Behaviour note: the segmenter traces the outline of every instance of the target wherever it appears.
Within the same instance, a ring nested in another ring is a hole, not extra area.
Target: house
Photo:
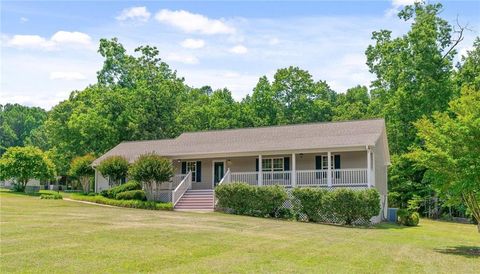
[[[390,163],[390,159],[384,119],[303,124],[194,132],[184,133],[174,139],[127,142],[121,143],[93,162],[94,167],[108,156],[117,155],[123,156],[132,163],[139,155],[153,152],[172,160],[175,170],[175,175],[170,182],[163,183],[157,191],[159,200],[172,201],[177,209],[213,209],[213,190],[219,183],[244,182],[254,185],[280,185],[287,188],[296,187],[316,187],[335,188],[339,187],[358,188],[376,188],[381,195],[383,211],[386,212],[387,202],[387,167]],[[99,191],[109,188],[108,181],[97,171],[95,177],[95,191]]]

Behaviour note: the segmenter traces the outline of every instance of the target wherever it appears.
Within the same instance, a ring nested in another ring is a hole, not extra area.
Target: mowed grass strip
[[[369,228],[354,228],[257,218],[216,213],[196,213],[157,211],[123,208],[112,208],[58,200],[41,200],[37,197],[26,196],[2,191],[0,195],[1,201],[1,260],[0,273],[20,272],[93,273],[159,272],[172,273],[251,272],[334,272],[405,273],[418,272],[475,273],[480,265],[480,255],[476,253],[480,247],[480,236],[473,225],[439,222],[422,219],[419,227],[399,227],[395,225],[384,224]]]

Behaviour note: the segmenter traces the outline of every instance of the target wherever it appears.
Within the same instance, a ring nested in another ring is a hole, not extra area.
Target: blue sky
[[[360,84],[368,86],[372,78],[365,63],[364,51],[371,42],[371,32],[382,28],[392,30],[395,35],[401,35],[409,29],[409,23],[401,21],[395,16],[396,11],[413,0],[394,0],[390,1],[315,1],[301,2],[247,1],[243,2],[227,1],[190,2],[186,1],[72,1],[68,2],[54,1],[1,1],[1,55],[0,104],[15,103],[40,106],[49,109],[60,101],[66,99],[72,90],[84,88],[95,81],[95,74],[102,64],[102,59],[96,51],[99,38],[117,37],[131,53],[136,46],[148,44],[159,47],[161,57],[192,86],[210,85],[214,88],[228,87],[238,101],[251,91],[259,77],[266,74],[270,79],[278,68],[294,65],[309,70],[316,80],[326,80],[337,92],[344,92],[347,88]],[[443,17],[453,23],[458,15],[461,23],[468,23],[473,32],[468,32],[466,38],[459,48],[462,53],[471,47],[474,37],[480,34],[480,1],[441,1],[444,5]]]

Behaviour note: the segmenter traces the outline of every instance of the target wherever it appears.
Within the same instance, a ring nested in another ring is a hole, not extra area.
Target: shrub
[[[129,165],[128,161],[124,157],[120,156],[111,156],[101,161],[97,168],[101,174],[109,179],[109,183],[113,183],[115,185],[120,184],[123,179],[127,177]]]
[[[40,199],[63,199],[63,196],[61,194],[57,193],[43,193],[40,195]]]
[[[397,212],[398,219],[398,223],[407,226],[416,226],[418,225],[420,216],[419,216],[418,212],[412,212],[406,209],[399,209]]]
[[[284,188],[279,186],[252,186],[245,183],[233,183],[229,184],[221,185],[215,189],[215,195],[218,200],[218,207],[231,210],[236,214],[266,217],[265,216],[275,217],[280,216],[278,212],[288,197]]]
[[[292,194],[295,199],[293,205],[297,212],[305,215],[308,219],[308,221],[317,222],[322,221],[322,216],[327,213],[327,209],[325,207],[325,196],[329,194],[328,190],[319,188],[295,188],[292,192]]]
[[[142,200],[142,201],[146,200],[146,196],[144,191],[142,190],[129,190],[131,191],[127,191],[119,193],[116,195],[116,199],[119,200]]]
[[[380,211],[380,197],[378,191],[374,189],[361,190],[341,189],[328,190],[316,188],[298,188],[293,190],[294,202],[294,206],[299,213],[305,215],[309,221],[316,222],[333,222],[343,224],[351,225],[355,223],[361,223],[368,222],[373,217],[378,215]]]
[[[141,184],[138,182],[133,180],[119,186],[114,187],[110,189],[101,191],[101,195],[105,197],[114,199],[120,193],[128,191],[137,190],[141,190],[142,188]]]
[[[138,181],[142,183],[143,188],[149,201],[153,200],[154,196],[154,191],[159,183],[165,182],[170,180],[173,175],[173,168],[171,160],[165,158],[155,154],[146,154],[140,156],[130,168],[129,173],[131,178]]]
[[[162,203],[150,201],[130,200],[120,200],[110,199],[99,195],[95,196],[90,196],[78,194],[74,194],[70,197],[75,200],[85,201],[114,206],[132,208],[146,209],[153,210],[173,210],[173,203]]]

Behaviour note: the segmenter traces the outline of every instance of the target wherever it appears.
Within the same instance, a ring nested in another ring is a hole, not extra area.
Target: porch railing
[[[190,170],[185,176],[181,182],[179,184],[172,192],[172,200],[174,207],[176,204],[185,193],[187,190],[191,188],[192,182],[192,174]]]
[[[274,171],[272,172],[263,172],[262,175],[263,181],[263,185],[278,185],[288,187],[292,186],[291,181],[291,171]]]
[[[227,169],[227,171],[217,185],[218,186],[222,184],[227,184],[231,182],[231,174],[230,169]]]
[[[368,183],[367,169],[339,169],[335,170],[332,170],[332,187],[346,187],[367,186]]]
[[[331,172],[331,187],[368,187],[367,173],[367,169],[333,169]],[[296,170],[296,186],[303,187],[328,187],[328,170]],[[279,185],[287,187],[292,187],[292,171],[277,171],[273,172],[262,172],[262,185]],[[257,172],[229,172],[229,182],[244,182],[253,185],[259,185],[258,179],[259,173]]]
[[[257,185],[258,183],[258,172],[231,172],[230,179],[231,177],[231,182],[244,182],[251,185]]]
[[[296,185],[300,187],[319,186],[327,187],[328,185],[328,177],[327,179],[328,171],[326,170],[297,170],[296,173]]]

